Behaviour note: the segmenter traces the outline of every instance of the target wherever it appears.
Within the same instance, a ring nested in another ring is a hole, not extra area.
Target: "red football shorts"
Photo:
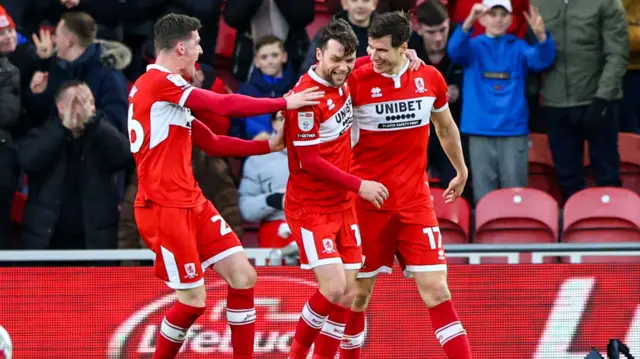
[[[445,253],[435,212],[427,206],[409,209],[386,211],[366,209],[357,206],[356,211],[361,230],[364,263],[357,278],[368,278],[373,277],[380,273],[391,273],[396,256],[406,276],[410,276],[414,272],[447,271]]]
[[[211,203],[207,201],[202,205],[191,208],[180,208],[166,207],[149,202],[145,207],[135,207],[135,219],[140,233],[147,246],[155,252],[155,273],[157,277],[165,281],[170,288],[177,289],[188,289],[197,287],[204,284],[203,272],[209,266],[235,253],[242,252],[243,248],[238,238]]]
[[[354,207],[343,211],[328,213],[303,213],[294,215],[286,212],[286,219],[292,233],[290,238],[297,242],[300,252],[301,269],[309,269],[328,264],[343,263],[345,269],[356,270],[362,266],[362,254],[360,233]]]

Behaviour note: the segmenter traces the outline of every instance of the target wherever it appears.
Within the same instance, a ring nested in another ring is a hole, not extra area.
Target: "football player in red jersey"
[[[468,174],[463,158],[459,132],[449,110],[447,100],[447,85],[442,75],[433,66],[422,66],[418,71],[408,71],[409,61],[406,56],[407,42],[411,33],[411,22],[402,12],[379,14],[373,19],[369,31],[369,52],[372,62],[356,70],[352,75],[357,87],[352,89],[354,112],[352,174],[361,178],[380,182],[389,189],[390,196],[381,207],[370,205],[367,201],[356,200],[357,217],[361,230],[363,255],[365,259],[357,281],[358,288],[341,345],[341,358],[359,358],[365,319],[364,314],[372,292],[377,274],[391,272],[396,255],[406,274],[415,278],[419,292],[429,310],[433,329],[449,359],[471,359],[471,354],[467,335],[455,311],[447,284],[447,270],[445,253],[428,185],[426,156],[431,122],[443,147],[457,173],[445,193],[446,202],[453,202],[462,193]]]
[[[320,104],[285,112],[285,134],[288,150],[290,175],[287,187],[284,206],[287,222],[300,249],[302,269],[313,269],[320,287],[303,308],[289,355],[291,359],[306,358],[312,344],[316,342],[313,358],[333,358],[341,339],[345,321],[345,315],[353,299],[357,272],[362,262],[359,228],[356,218],[351,194],[356,194],[376,207],[380,207],[389,194],[384,186],[376,182],[363,180],[349,173],[351,150],[350,130],[353,119],[351,92],[347,79],[355,66],[357,39],[349,24],[343,20],[332,20],[321,33],[316,55],[319,62],[304,75],[293,89],[294,93],[317,87],[326,93]]]
[[[128,126],[132,151],[136,162],[139,186],[134,206],[136,222],[143,238],[156,255],[154,273],[171,288],[176,290],[178,300],[166,314],[159,331],[153,359],[172,359],[177,355],[190,327],[205,310],[206,295],[203,272],[210,265],[229,284],[227,299],[227,318],[231,328],[231,336],[234,358],[251,358],[253,353],[255,313],[253,289],[257,274],[245,254],[239,240],[215,208],[203,195],[193,176],[191,155],[193,144],[212,156],[246,156],[263,154],[284,149],[283,133],[267,141],[246,141],[230,137],[214,135],[203,122],[209,121],[214,113],[225,116],[244,117],[317,104],[323,93],[311,89],[279,99],[257,99],[236,95],[222,95],[193,87],[184,79],[193,77],[196,61],[202,52],[198,31],[201,25],[198,19],[182,15],[170,14],[158,20],[154,27],[154,37],[157,59],[135,83],[130,93]]]

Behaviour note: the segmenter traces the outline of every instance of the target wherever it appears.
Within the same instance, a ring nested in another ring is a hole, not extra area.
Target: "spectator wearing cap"
[[[532,7],[526,18],[538,41],[533,46],[511,34],[507,34],[507,29],[511,25],[513,8],[509,0],[485,0],[480,4],[475,4],[462,26],[456,30],[448,45],[448,52],[453,61],[464,67],[463,102],[461,126],[461,132],[469,136],[469,149],[475,203],[494,189],[513,187],[526,187],[528,180],[528,108],[525,89],[526,85],[526,76],[529,70],[541,71],[549,67],[555,59],[555,45],[550,33],[546,31],[545,24],[537,9]],[[485,34],[472,38],[471,28],[479,20],[485,28]]]
[[[556,40],[558,57],[552,67],[546,72],[542,86],[542,103],[547,124],[551,152],[564,201],[585,187],[584,164],[584,144],[586,139],[589,147],[590,165],[597,186],[621,186],[618,148],[619,124],[618,120],[619,100],[623,97],[622,81],[628,65],[629,51],[628,24],[621,0],[573,0],[569,1],[545,0],[532,0],[532,4],[538,6]]]
[[[0,250],[10,248],[9,238],[10,220],[12,200],[17,187],[19,171],[17,159],[17,154],[13,136],[22,112],[20,93],[20,80],[19,69],[9,61],[7,56],[15,51],[17,44],[15,25],[9,15],[2,9],[0,16]]]
[[[528,11],[530,6],[530,0],[513,0],[511,1],[513,9],[512,22],[507,31],[507,33],[512,34],[520,38],[524,38],[527,31],[527,22],[524,16],[524,12]],[[463,23],[474,4],[482,3],[482,0],[448,0],[447,4],[452,21],[459,23]],[[481,24],[476,24],[473,29],[473,37],[485,33],[485,27]]]
[[[640,56],[640,2],[636,0],[624,0],[624,4],[629,28],[628,32],[629,36],[630,55],[628,68],[623,81],[623,99],[621,104],[620,119],[620,131],[640,134]]]

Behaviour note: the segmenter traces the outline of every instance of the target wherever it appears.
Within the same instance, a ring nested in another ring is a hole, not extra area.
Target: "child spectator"
[[[255,45],[254,63],[255,67],[248,82],[240,85],[237,93],[254,97],[269,97],[274,98],[281,97],[289,91],[295,84],[297,80],[290,64],[287,64],[288,56],[284,48],[284,42],[276,36],[266,35],[258,40]],[[259,139],[268,138],[273,131],[271,122],[272,114],[265,114],[258,116],[245,118],[240,121],[232,121],[232,135],[248,139]]]
[[[528,118],[529,114],[525,89],[528,70],[541,71],[551,66],[555,58],[555,44],[545,29],[545,24],[537,8],[531,7],[526,19],[534,32],[538,42],[532,46],[513,35],[506,33],[512,22],[512,8],[510,0],[484,0],[482,4],[475,4],[462,27],[456,30],[449,42],[448,51],[451,59],[464,67],[464,79],[462,95],[464,99],[462,112],[461,131],[469,136],[469,150],[475,203],[492,190],[502,188],[527,186],[528,134]],[[472,27],[478,19],[486,29],[485,34],[472,39]]]

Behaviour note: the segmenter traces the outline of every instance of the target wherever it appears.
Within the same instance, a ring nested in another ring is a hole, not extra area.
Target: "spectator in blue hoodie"
[[[281,97],[293,88],[297,80],[290,64],[287,64],[288,57],[284,47],[284,42],[276,36],[267,35],[257,40],[255,44],[254,67],[248,82],[240,85],[238,93],[254,97],[269,97],[274,98]],[[272,121],[273,113],[244,118],[240,121],[232,121],[232,135],[248,139],[268,139],[273,132]]]
[[[464,67],[463,97],[461,132],[469,136],[470,165],[473,176],[474,199],[476,203],[487,193],[500,188],[525,187],[528,182],[528,104],[526,98],[526,79],[529,70],[542,71],[551,66],[555,58],[555,45],[537,8],[531,7],[530,14],[524,14],[538,41],[533,46],[506,32],[512,21],[512,6],[510,0],[485,0],[481,3],[475,4],[463,25],[457,29],[449,42],[448,49],[450,58]],[[477,20],[487,29],[485,34],[472,38],[472,28]]]

